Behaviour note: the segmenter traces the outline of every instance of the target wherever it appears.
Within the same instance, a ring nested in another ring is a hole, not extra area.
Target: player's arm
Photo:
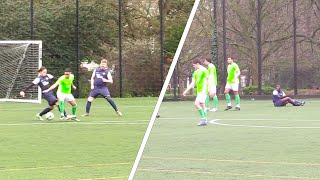
[[[92,74],[90,81],[91,85],[91,89],[94,89],[94,79],[96,71],[96,69],[95,69]]]
[[[51,87],[43,91],[45,93],[50,91],[51,90],[55,89],[59,84],[58,80],[56,83],[51,86],[49,86]]]
[[[77,88],[76,87],[72,82],[72,87],[75,91]]]
[[[34,79],[31,84],[24,89],[25,90],[20,91],[20,95],[23,97],[25,97],[25,92],[33,87],[33,86],[38,85],[39,82],[40,84],[40,78],[38,77]]]
[[[238,79],[241,73],[239,67],[237,66],[235,75],[235,79]]]
[[[282,99],[288,97],[282,90],[282,96],[279,98]]]
[[[54,89],[59,85],[61,81],[64,77],[62,76],[51,86],[49,86],[51,87],[43,91],[44,93],[49,92],[49,91]]]
[[[109,79],[102,78],[103,82],[112,83],[113,83],[113,81],[112,76],[110,72],[108,72],[107,77]]]
[[[20,95],[23,97],[25,97],[25,92],[34,86],[36,84],[31,83],[29,86],[24,89],[25,90],[20,91]]]
[[[192,82],[187,86],[187,89],[183,92],[183,96],[186,96],[187,92],[195,86],[195,80],[196,79],[192,78]]]

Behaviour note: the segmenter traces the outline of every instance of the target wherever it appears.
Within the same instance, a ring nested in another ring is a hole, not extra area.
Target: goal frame
[[[42,41],[40,40],[0,40],[0,44],[27,44],[25,43],[34,44],[38,44],[39,46],[38,57],[38,70],[42,65]],[[16,99],[0,98],[0,102],[14,102],[31,103],[36,103],[41,104],[42,98],[42,93],[40,87],[38,87],[38,98],[37,100],[27,99]]]

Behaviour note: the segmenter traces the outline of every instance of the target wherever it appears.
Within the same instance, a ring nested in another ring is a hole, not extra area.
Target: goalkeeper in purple
[[[86,113],[81,116],[89,116],[92,101],[98,96],[100,95],[104,97],[110,104],[118,115],[122,117],[122,114],[118,109],[115,103],[112,98],[111,99],[110,93],[107,87],[107,83],[113,83],[113,81],[111,73],[109,69],[107,69],[107,61],[106,59],[102,59],[100,63],[100,67],[94,70],[92,74],[91,81],[91,91],[89,95],[88,100],[86,104]]]
[[[20,92],[21,97],[25,97],[25,92],[26,92],[31,88],[36,85],[38,85],[42,91],[49,89],[50,85],[50,81],[54,78],[51,74],[47,74],[47,68],[43,66],[38,70],[39,76],[34,79],[30,85]],[[43,96],[45,100],[47,100],[49,106],[46,108],[41,112],[36,115],[38,119],[42,121],[43,120],[42,116],[49,112],[53,109],[55,105],[59,108],[57,109],[60,110],[58,100],[56,96],[54,95],[53,91],[49,91],[48,93],[42,93]],[[64,114],[66,115],[66,113],[64,110]]]

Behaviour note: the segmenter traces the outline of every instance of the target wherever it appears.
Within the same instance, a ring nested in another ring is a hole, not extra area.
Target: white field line
[[[174,70],[181,52],[188,33],[190,28],[198,6],[200,2],[200,0],[195,0],[184,30],[183,34],[182,35],[171,65],[169,69],[168,73],[162,88],[157,102],[152,115],[151,119],[147,128],[140,147],[128,178],[128,180],[133,180],[133,179],[141,157],[143,153],[144,149],[149,137],[153,126],[155,122],[156,117],[159,112],[160,106],[163,100],[165,93]]]
[[[236,127],[243,127],[256,128],[260,128],[277,129],[320,129],[320,126],[273,126],[257,125],[249,125],[239,124],[235,124],[221,123],[217,121],[223,121],[223,119],[214,119],[209,121],[211,124],[223,126]]]
[[[136,122],[138,123],[132,122],[110,122],[104,121],[106,122],[59,122],[53,123],[49,122],[27,123],[10,123],[6,124],[4,123],[0,123],[0,126],[27,126],[44,125],[146,125],[149,123],[145,122],[147,123]]]
[[[47,166],[35,167],[31,167],[13,168],[5,168],[1,167],[0,172],[17,171],[22,171],[39,170],[57,169],[74,168],[92,167],[113,166],[116,166],[121,165],[119,166],[126,165],[130,165],[133,163],[128,163],[129,162],[125,163],[115,163],[101,164],[97,164],[79,165],[70,165],[52,166]]]
[[[39,108],[41,109],[41,107],[32,107],[33,108],[0,108],[0,111],[20,111],[35,110],[39,110]],[[128,108],[154,108],[154,106],[134,106],[128,105],[130,106],[125,106],[121,107],[121,109]],[[91,107],[91,109],[110,109],[113,107],[105,106],[97,106],[95,107]],[[45,107],[44,105],[43,108]],[[68,109],[68,106],[67,107]]]

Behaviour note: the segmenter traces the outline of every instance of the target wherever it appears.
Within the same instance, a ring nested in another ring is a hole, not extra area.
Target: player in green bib
[[[208,87],[209,95],[206,100],[206,107],[210,110],[208,111],[213,111],[213,112],[217,111],[218,107],[218,98],[216,94],[217,80],[217,73],[216,68],[214,64],[210,63],[210,60],[209,60],[205,58],[203,63],[206,67],[207,65],[208,73]],[[213,107],[211,110],[209,107],[210,99],[213,99]]]
[[[196,69],[193,74],[192,77],[192,82],[188,85],[187,89],[183,92],[183,96],[186,96],[187,92],[195,86],[196,86],[197,98],[196,96],[195,103],[194,103],[200,115],[200,121],[197,126],[202,126],[207,125],[207,113],[205,103],[206,99],[208,95],[208,84],[207,86],[208,73],[207,69],[201,65],[202,63],[202,59],[198,58],[197,58],[192,61],[192,66]]]
[[[228,75],[224,93],[225,93],[225,95],[227,103],[226,111],[230,109],[232,109],[231,98],[229,94],[230,90],[233,90],[235,96],[236,104],[236,109],[235,107],[234,111],[239,111],[240,109],[240,97],[238,93],[239,85],[240,68],[239,67],[233,60],[230,56],[227,60],[228,64],[229,64],[227,68]]]
[[[65,107],[64,104],[65,100],[69,102],[72,106],[72,114],[70,117],[72,120],[79,121],[76,117],[77,105],[76,101],[74,97],[71,92],[72,88],[75,90],[76,90],[76,88],[73,83],[74,79],[74,75],[71,72],[70,68],[66,68],[64,74],[57,80],[55,84],[54,84],[48,89],[46,91],[52,90],[58,86],[59,86],[57,92],[57,96],[59,100],[59,103],[60,111],[63,112]],[[66,118],[63,113],[61,113],[61,115],[60,119],[64,119]]]

